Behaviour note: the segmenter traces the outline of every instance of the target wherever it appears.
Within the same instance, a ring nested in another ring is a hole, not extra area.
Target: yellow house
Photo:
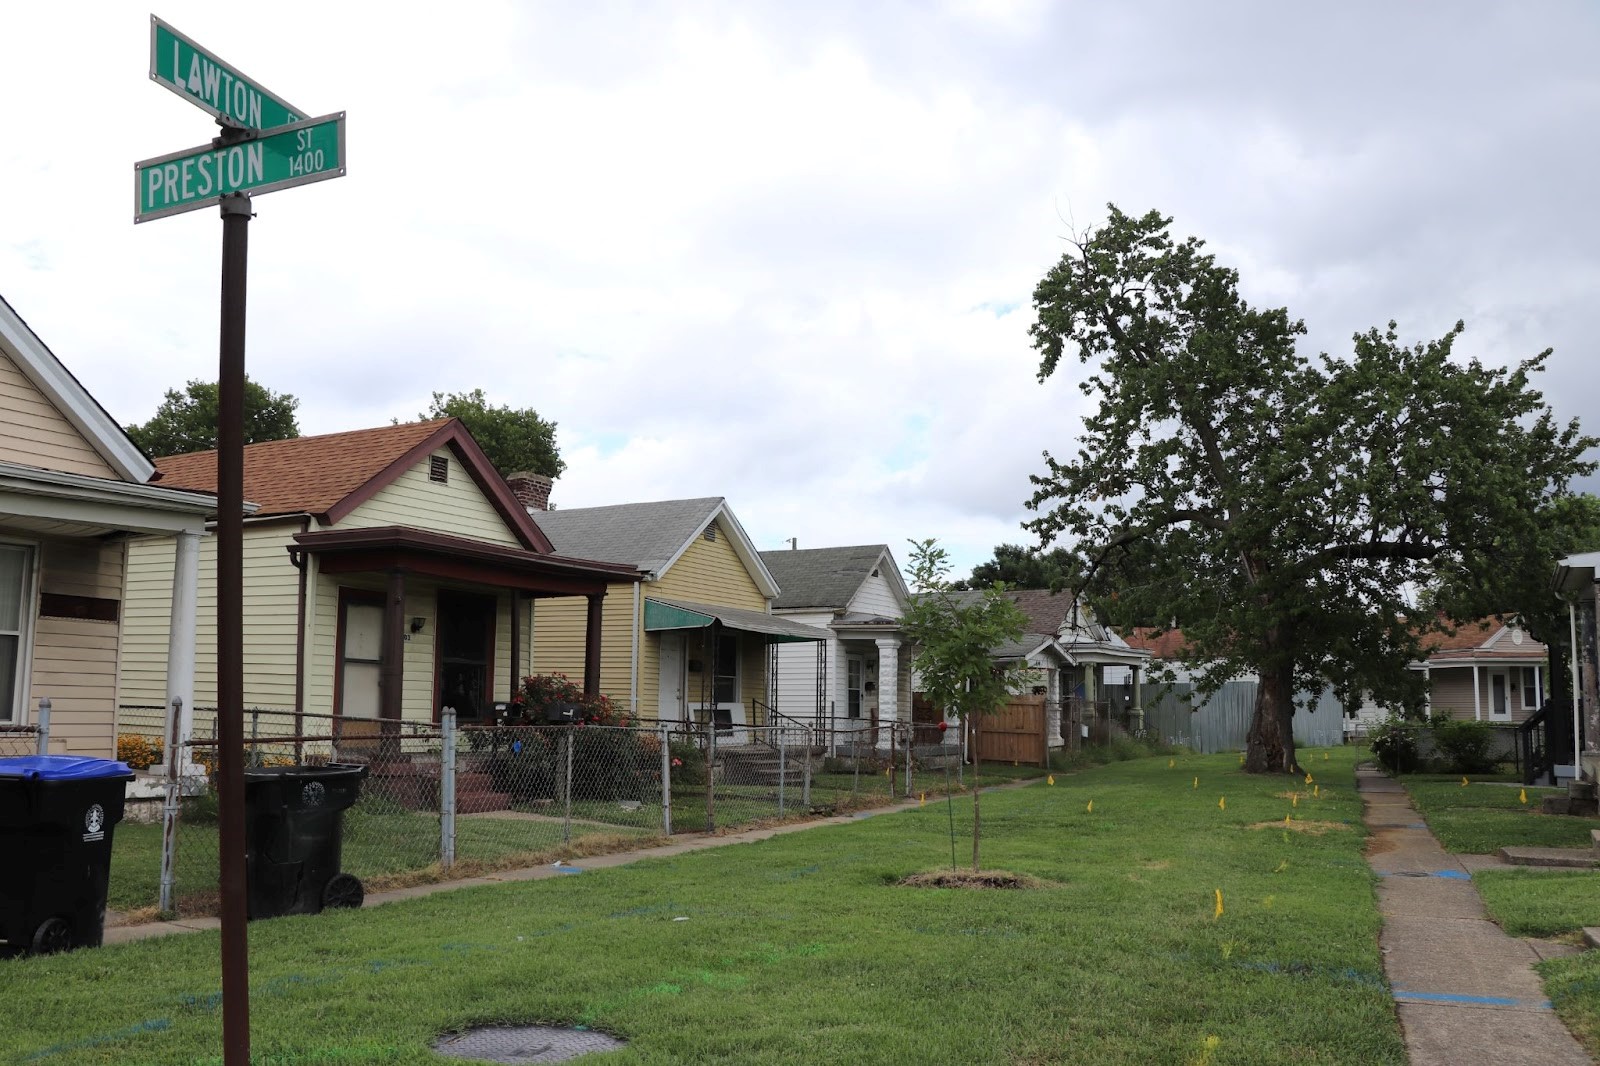
[[[605,651],[600,668],[600,690],[644,721],[703,721],[710,717],[734,724],[766,725],[774,714],[777,645],[794,642],[827,642],[829,632],[771,614],[772,602],[780,589],[723,497],[709,497],[597,507],[528,511],[558,553],[625,565],[640,582],[614,585],[605,601],[602,621]],[[583,615],[578,605],[551,600],[535,604],[533,664],[537,672],[572,672],[581,662]]]
[[[196,539],[216,501],[212,497],[150,484],[157,469],[5,301],[0,300],[0,755],[32,753],[38,730],[47,729],[50,752],[108,757],[115,754],[115,699],[120,667],[119,637],[125,622],[126,562],[132,536],[162,534],[165,566],[175,567],[173,536]],[[193,654],[195,601],[192,595],[175,597],[170,593],[154,610],[161,616],[178,670],[152,678],[160,703],[170,683],[184,685],[182,663]],[[43,721],[42,701],[49,701],[48,721]]]
[[[244,494],[257,508],[244,526],[244,706],[349,719],[434,722],[442,706],[454,707],[464,723],[490,718],[496,701],[507,701],[530,661],[532,603],[555,596],[575,606],[578,669],[594,692],[599,681],[602,604],[610,590],[625,590],[637,579],[631,568],[557,556],[459,420],[445,419],[248,445],[244,450]],[[130,724],[162,701],[167,623],[164,607],[173,585],[170,545],[150,540],[131,545],[120,705]],[[215,549],[210,539],[202,544],[198,665],[193,701],[203,709],[215,707]],[[210,491],[216,483],[215,451],[159,459],[165,483]]]

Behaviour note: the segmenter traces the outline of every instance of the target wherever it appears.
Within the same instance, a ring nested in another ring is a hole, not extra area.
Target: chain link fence
[[[244,767],[357,764],[367,767],[359,799],[343,816],[341,869],[361,880],[370,892],[469,874],[637,847],[676,833],[712,832],[771,821],[867,808],[964,784],[959,738],[902,722],[865,728],[845,721],[806,725],[788,722],[755,726],[668,723],[641,725],[456,725],[454,713],[446,709],[440,723],[342,718],[262,708],[245,711]],[[118,733],[141,739],[149,760],[131,789],[128,818],[118,832],[113,909],[189,917],[217,912],[219,867],[217,771],[220,753],[214,712],[198,710],[193,738],[178,745],[179,759],[165,761],[160,708],[121,708]]]

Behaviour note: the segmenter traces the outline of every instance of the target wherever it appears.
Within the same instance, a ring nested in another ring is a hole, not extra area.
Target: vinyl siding
[[[1435,667],[1430,671],[1431,689],[1431,714],[1447,713],[1455,719],[1472,720],[1474,716],[1473,672],[1470,667]],[[1524,705],[1522,687],[1523,665],[1493,666],[1478,667],[1478,709],[1483,721],[1490,721],[1492,693],[1490,671],[1504,671],[1507,679],[1508,703],[1511,722],[1523,721],[1537,708]],[[1543,690],[1548,696],[1550,685],[1547,667],[1540,666]]]
[[[51,699],[51,752],[111,757],[115,750],[115,706],[118,660],[118,623],[45,617],[36,619],[30,680],[29,706],[34,708],[43,696]],[[40,593],[122,599],[124,553],[122,544],[46,539],[40,545]]]
[[[425,458],[359,506],[337,524],[340,529],[386,526],[403,526],[476,539],[505,546],[520,546],[518,539],[450,450],[446,447],[432,454],[447,459],[449,474],[446,484],[429,480],[429,459]]]
[[[816,677],[817,669],[817,644],[810,641],[778,644],[779,657],[777,682],[778,694],[777,709],[787,716],[809,720],[817,711]],[[826,629],[832,619],[832,611],[787,613],[782,616],[791,621]],[[829,641],[824,653],[832,663],[831,645],[837,641]],[[823,708],[826,714],[826,697]]]
[[[765,612],[768,608],[766,599],[720,527],[714,524],[717,534],[714,542],[697,535],[683,554],[657,581],[645,587],[645,594],[718,606],[725,606]]]
[[[0,351],[0,460],[64,472],[107,478],[119,478],[117,474],[63,414],[24,374],[9,354]]]
[[[902,617],[904,612],[889,582],[883,576],[874,577],[869,575],[863,581],[847,607],[849,613],[896,618]]]
[[[244,702],[247,707],[292,709],[294,705],[299,574],[286,552],[301,525],[296,522],[246,524],[243,535],[243,645]],[[165,704],[175,539],[150,537],[129,542],[129,576],[123,640],[123,675],[118,698],[120,704],[158,706]],[[212,709],[216,704],[216,538],[208,535],[200,541],[196,630],[195,707]],[[210,728],[202,715],[196,730]]]
[[[587,598],[583,596],[540,598],[535,602],[533,633],[533,672],[543,674],[562,673],[581,685],[584,676],[587,623]],[[634,624],[632,583],[610,585],[602,603],[600,691],[621,709],[631,711],[631,661]],[[646,708],[652,706],[643,700],[645,689],[641,683],[641,701]]]

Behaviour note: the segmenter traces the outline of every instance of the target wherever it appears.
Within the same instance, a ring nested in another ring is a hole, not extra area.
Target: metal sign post
[[[246,824],[244,807],[242,615],[243,447],[248,229],[252,214],[251,192],[262,193],[345,175],[344,113],[310,119],[157,18],[151,17],[150,78],[215,117],[224,130],[211,144],[136,163],[136,223],[218,204],[223,218],[217,441],[217,671],[219,827],[224,1066],[250,1066],[248,976]]]

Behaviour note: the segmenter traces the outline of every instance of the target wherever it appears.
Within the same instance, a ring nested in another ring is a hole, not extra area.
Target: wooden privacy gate
[[[978,761],[1025,763],[1048,766],[1045,702],[1045,696],[1015,696],[995,714],[975,717],[972,724],[974,736],[973,747]]]

